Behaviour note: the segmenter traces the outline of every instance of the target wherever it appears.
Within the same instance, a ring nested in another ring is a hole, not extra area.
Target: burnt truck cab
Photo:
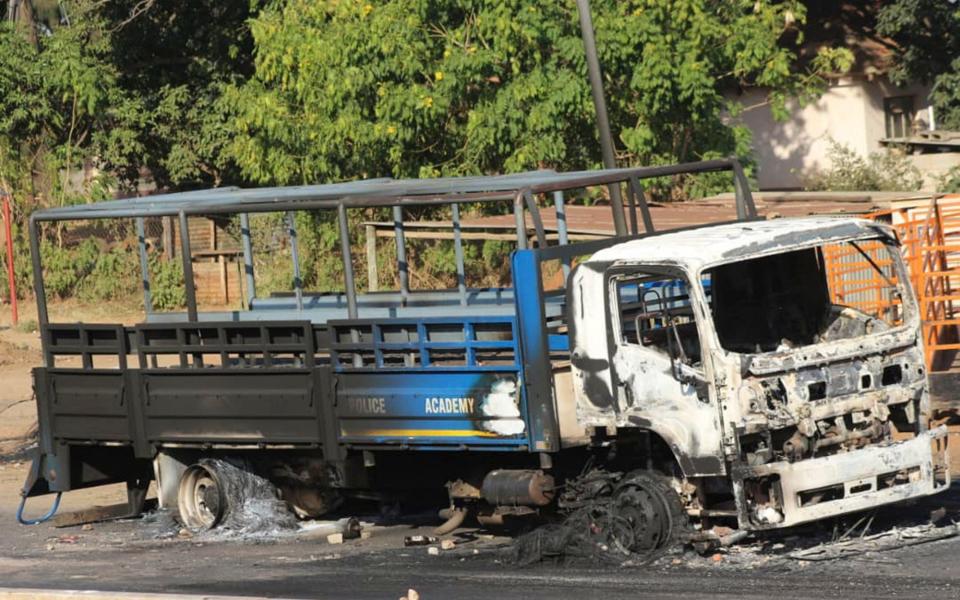
[[[690,515],[736,516],[742,529],[783,527],[943,491],[949,486],[944,428],[929,429],[929,402],[918,307],[908,281],[896,238],[890,228],[867,220],[813,217],[736,223],[669,233],[602,249],[574,269],[568,287],[571,336],[571,361],[577,412],[581,425],[620,431],[636,428],[656,436],[672,451],[677,471],[675,481]],[[710,498],[734,498],[717,506]]]

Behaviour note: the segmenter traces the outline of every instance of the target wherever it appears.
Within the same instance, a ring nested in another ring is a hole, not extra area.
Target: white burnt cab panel
[[[949,483],[943,430],[928,430],[929,405],[917,308],[894,236],[882,226],[861,220],[811,218],[730,225],[633,241],[602,250],[574,270],[570,279],[571,363],[578,418],[585,427],[644,431],[659,437],[675,458],[678,489],[687,489],[688,512],[702,510],[698,499],[731,485],[741,526],[756,529],[785,526],[941,491]],[[910,442],[894,442],[896,432],[916,434]]]

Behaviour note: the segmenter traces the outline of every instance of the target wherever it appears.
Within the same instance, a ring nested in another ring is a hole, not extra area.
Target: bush
[[[155,255],[150,257],[151,293],[152,304],[155,310],[174,310],[183,308],[186,303],[186,293],[182,264],[177,260],[165,261]]]
[[[39,330],[39,326],[37,321],[33,319],[22,320],[16,327],[16,330],[21,333],[34,333]]]
[[[83,276],[78,287],[78,296],[80,300],[87,302],[114,300],[127,300],[135,296],[140,288],[141,276],[139,266],[139,258],[136,252],[121,246],[117,246],[105,252],[99,253],[89,273]]]
[[[828,155],[831,165],[827,170],[815,170],[807,176],[803,186],[809,190],[840,191],[918,191],[922,184],[922,177],[919,171],[902,151],[895,149],[889,149],[884,152],[873,152],[866,159],[847,146],[831,140]]]
[[[43,280],[47,294],[61,299],[71,297],[77,294],[80,286],[88,274],[92,272],[97,263],[100,253],[100,249],[97,243],[91,239],[87,239],[74,247],[64,247],[47,240],[42,240],[40,248],[44,273]]]
[[[937,178],[936,189],[938,192],[949,193],[960,193],[960,166],[956,166],[951,169]]]

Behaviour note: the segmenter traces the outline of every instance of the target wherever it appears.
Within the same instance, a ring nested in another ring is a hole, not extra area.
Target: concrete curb
[[[136,600],[267,600],[266,597],[222,595],[197,594],[118,592],[91,590],[56,590],[33,588],[0,588],[0,600]],[[269,600],[282,600],[274,597]]]

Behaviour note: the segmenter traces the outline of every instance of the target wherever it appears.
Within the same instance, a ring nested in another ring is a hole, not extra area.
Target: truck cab
[[[670,466],[689,515],[735,516],[743,529],[783,527],[941,491],[949,485],[943,428],[929,430],[929,402],[917,303],[910,288],[896,238],[889,228],[867,220],[812,217],[736,223],[669,233],[619,244],[597,252],[573,270],[568,287],[571,334],[571,359],[577,415],[583,425],[613,432],[644,431],[669,450]]]

